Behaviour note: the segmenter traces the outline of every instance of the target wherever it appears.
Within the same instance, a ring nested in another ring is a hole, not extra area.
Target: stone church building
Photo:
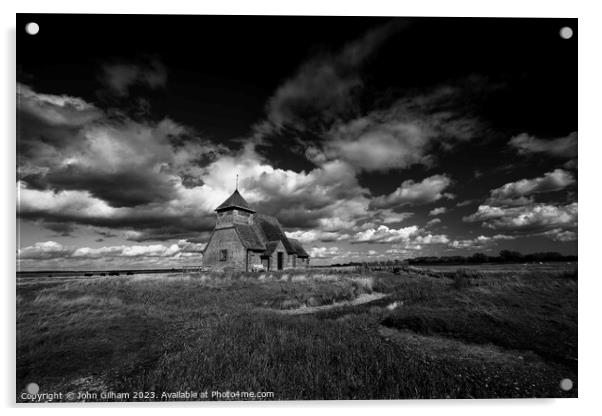
[[[203,266],[215,270],[229,270],[250,271],[262,269],[269,270],[280,270],[309,267],[309,256],[298,240],[287,238],[278,220],[274,217],[256,213],[236,189],[233,194],[215,209],[217,216],[216,225],[203,252]]]

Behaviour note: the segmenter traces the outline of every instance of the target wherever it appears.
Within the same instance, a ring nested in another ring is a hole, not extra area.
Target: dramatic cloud
[[[51,126],[60,127],[71,127],[82,126],[91,122],[99,118],[103,115],[102,111],[93,105],[79,98],[66,95],[41,94],[34,92],[29,86],[18,83],[17,86],[17,102],[18,110],[24,114],[30,115]]]
[[[192,130],[167,118],[157,122],[134,121],[127,118],[116,121],[104,117],[89,125],[78,127],[72,134],[75,140],[50,146],[47,142],[29,150],[19,168],[19,191],[18,212],[21,217],[48,223],[61,222],[132,230],[128,238],[133,241],[162,240],[173,238],[191,238],[212,228],[214,220],[213,210],[232,193],[236,171],[241,173],[240,189],[258,211],[277,216],[286,228],[318,228],[325,233],[353,227],[357,218],[367,216],[369,191],[359,186],[353,169],[348,163],[336,160],[326,162],[309,172],[277,169],[256,152],[251,143],[236,152],[197,137]],[[320,238],[330,240],[337,237],[325,234]],[[48,102],[58,101],[49,97]]]
[[[325,141],[322,146],[322,153],[314,148],[308,156],[314,160],[318,158],[339,158],[347,161],[359,170],[372,171],[386,171],[392,169],[403,169],[418,164],[429,167],[436,163],[433,154],[434,149],[451,150],[457,142],[467,141],[475,137],[483,128],[482,123],[471,115],[471,110],[466,108],[467,96],[472,96],[471,86],[468,83],[454,86],[446,85],[424,94],[409,94],[386,107],[346,121],[340,120],[335,123],[324,133]]]
[[[503,202],[530,195],[540,193],[550,192],[562,190],[576,182],[572,174],[561,169],[555,169],[554,171],[546,173],[543,176],[532,179],[525,179],[515,182],[508,183],[499,188],[490,191],[491,201]]]
[[[359,185],[351,167],[346,163],[339,161],[331,161],[308,172],[295,172],[291,170],[277,169],[262,163],[262,171],[255,175],[249,174],[253,171],[246,170],[241,184],[246,198],[258,211],[277,216],[284,226],[291,228],[320,228],[323,232],[335,231],[353,226],[355,220],[367,214],[368,202],[368,190]]]
[[[326,142],[324,146],[325,157],[332,158],[340,158],[348,162],[355,167],[362,170],[371,171],[388,170],[394,168],[403,168],[416,164],[430,165],[431,161],[426,154],[426,145],[430,139],[420,127],[412,124],[399,121],[394,121],[386,123],[376,123],[366,118],[361,118],[347,124],[338,126],[330,132],[332,140]]]
[[[300,240],[318,264],[379,260],[494,247],[499,242],[528,237],[546,237],[549,248],[573,251],[577,237],[576,185],[577,132],[557,138],[540,138],[523,133],[509,140],[505,132],[515,128],[509,112],[497,112],[513,96],[514,73],[504,77],[454,72],[439,80],[428,70],[420,81],[405,72],[416,74],[416,63],[403,47],[405,22],[397,18],[346,43],[324,38],[321,46],[309,45],[308,57],[285,57],[283,70],[289,71],[297,58],[298,68],[258,82],[249,90],[263,101],[265,114],[257,124],[244,126],[242,121],[258,118],[256,100],[242,100],[240,104],[255,103],[254,108],[224,110],[230,93],[218,98],[228,86],[215,77],[216,85],[203,101],[216,103],[214,112],[205,105],[195,109],[193,100],[182,88],[189,79],[169,79],[177,92],[165,106],[156,91],[167,87],[167,69],[158,57],[106,62],[87,77],[97,77],[103,86],[85,99],[75,96],[72,90],[59,90],[36,75],[29,78],[36,88],[18,83],[17,214],[28,245],[17,252],[21,262],[33,268],[172,267],[184,260],[196,265],[215,222],[215,208],[233,192],[237,175],[239,191],[256,211],[277,217],[289,237]],[[527,165],[530,159],[501,160],[511,147],[513,154],[547,156]],[[390,52],[397,55],[395,65],[383,67]],[[169,74],[195,73],[185,65]],[[494,236],[481,235],[483,227],[496,230]],[[282,79],[273,91],[263,89]],[[233,82],[228,72],[221,81]],[[91,69],[83,64],[81,76]],[[199,109],[199,117],[186,118]]]
[[[444,198],[453,198],[454,195],[442,192],[449,187],[452,182],[449,176],[445,175],[435,175],[424,179],[422,182],[415,182],[412,180],[406,180],[392,194],[376,197],[370,203],[370,208],[387,208],[400,207],[408,205],[422,205],[434,202]]]
[[[143,64],[125,63],[107,64],[102,67],[101,81],[115,94],[119,96],[128,96],[130,88],[135,85],[140,85],[152,88],[164,87],[167,80],[167,72],[165,66],[157,59],[152,59],[148,62]]]
[[[561,227],[564,228],[573,228],[577,226],[577,202],[565,205],[555,205],[540,203],[516,207],[498,207],[487,205],[480,205],[477,212],[469,216],[464,217],[464,221],[471,222],[481,222],[484,227],[495,229],[524,230],[532,230]]]
[[[360,73],[363,64],[389,36],[403,28],[399,21],[395,21],[370,31],[361,38],[348,44],[338,54],[324,53],[311,59],[302,65],[295,75],[278,88],[267,104],[267,122],[278,129],[287,126],[302,130],[320,125],[324,123],[330,123],[342,116],[353,114],[357,110],[354,96],[363,83]],[[266,124],[259,128],[267,129]]]
[[[567,158],[573,158],[577,156],[577,132],[571,132],[568,136],[549,139],[543,139],[523,133],[514,137],[509,141],[509,145],[517,149],[519,154],[534,154],[541,153],[556,157]]]
[[[484,124],[472,114],[482,97],[482,89],[495,89],[497,85],[483,77],[472,76],[420,91],[408,90],[391,92],[391,97],[376,108],[365,108],[361,103],[367,88],[361,76],[362,65],[375,51],[384,42],[404,26],[398,20],[376,29],[346,46],[338,54],[322,54],[305,62],[295,76],[280,86],[268,102],[266,120],[255,126],[256,137],[265,144],[264,140],[275,132],[294,131],[302,133],[294,139],[304,145],[308,159],[317,164],[330,160],[343,160],[359,171],[387,171],[393,169],[404,169],[417,164],[431,167],[435,162],[434,151],[439,149],[450,150],[459,142],[471,140],[484,130]]]

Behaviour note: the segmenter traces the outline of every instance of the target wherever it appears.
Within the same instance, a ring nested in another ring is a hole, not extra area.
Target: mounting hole
[[[34,22],[31,22],[26,24],[25,29],[26,33],[27,33],[30,35],[36,35],[39,31],[39,26],[38,24]]]
[[[560,388],[564,391],[570,391],[573,387],[573,383],[571,379],[567,378],[560,380]]]
[[[573,34],[573,30],[569,27],[567,26],[561,28],[559,33],[562,39],[568,39],[572,38]]]
[[[39,385],[36,383],[29,383],[26,387],[26,392],[32,395],[34,395],[38,394],[39,390]]]

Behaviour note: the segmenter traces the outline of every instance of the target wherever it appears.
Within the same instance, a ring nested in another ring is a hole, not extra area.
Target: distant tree
[[[499,256],[502,261],[507,262],[519,261],[523,260],[523,255],[519,252],[507,250],[501,250],[499,254]]]
[[[488,261],[490,259],[489,258],[486,254],[478,252],[473,254],[469,257],[469,262],[472,263],[483,263]]]

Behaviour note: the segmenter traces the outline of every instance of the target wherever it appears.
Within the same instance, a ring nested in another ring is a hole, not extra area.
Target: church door
[[[278,270],[282,270],[283,268],[283,254],[282,252],[278,252],[277,255],[277,268]]]

